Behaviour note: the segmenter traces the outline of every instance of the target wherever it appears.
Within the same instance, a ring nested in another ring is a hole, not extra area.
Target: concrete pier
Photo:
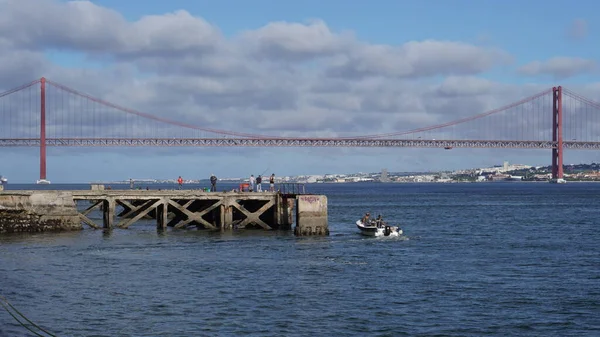
[[[37,191],[34,193],[29,192],[7,191],[0,191],[0,233],[23,232],[34,232],[58,230],[78,230],[82,229],[82,225],[79,219],[79,214],[76,208],[72,193],[68,191]]]
[[[328,235],[327,214],[327,197],[318,195],[273,192],[207,192],[200,190],[107,190],[100,184],[93,184],[89,190],[55,191],[0,191],[0,233],[80,229],[85,225],[95,229],[128,228],[143,219],[154,219],[158,230],[195,228],[204,230],[223,231],[237,229],[291,230],[295,217],[296,226],[294,232],[298,236],[313,235]],[[100,212],[102,221],[94,220],[91,212]]]
[[[323,195],[299,195],[297,198],[297,224],[294,230],[297,236],[318,235],[329,235],[327,205],[327,197]]]

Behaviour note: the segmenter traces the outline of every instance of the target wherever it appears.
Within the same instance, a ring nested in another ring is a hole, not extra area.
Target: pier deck
[[[95,209],[100,209],[103,214],[103,222],[102,227],[107,228],[117,227],[126,228],[145,217],[156,218],[158,228],[164,229],[168,227],[183,228],[194,226],[212,230],[221,229],[260,227],[267,230],[276,229],[290,229],[292,223],[284,210],[288,198],[295,199],[295,195],[283,196],[276,193],[222,192],[209,192],[189,190],[165,190],[161,191],[151,190],[105,190],[103,191],[73,191],[73,197],[74,201],[88,200],[93,203],[80,213],[81,221],[93,227],[99,227],[86,215]],[[123,209],[119,214],[115,213],[119,206]],[[119,221],[115,224],[117,217]]]
[[[222,231],[236,229],[290,230],[295,221],[295,235],[327,235],[329,231],[327,225],[327,197],[320,195],[273,192],[206,192],[202,190],[105,190],[103,186],[93,185],[91,190],[34,190],[22,191],[8,190],[0,191],[0,214],[0,218],[9,216],[7,210],[21,210],[30,215],[26,219],[17,221],[20,225],[16,227],[10,225],[11,221],[0,221],[0,232],[27,231],[27,222],[35,222],[37,215],[40,223],[51,218],[53,223],[68,222],[58,229],[77,227],[73,221],[97,229],[128,228],[143,219],[155,219],[158,230],[192,228]],[[92,212],[101,212],[101,223],[96,223],[91,215]],[[49,230],[48,226],[32,226],[38,230]],[[13,223],[17,220],[12,211]]]

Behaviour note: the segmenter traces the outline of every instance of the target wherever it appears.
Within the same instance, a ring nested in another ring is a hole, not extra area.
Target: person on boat
[[[376,219],[376,224],[378,228],[381,228],[386,226],[386,224],[383,219],[381,215],[377,215],[379,216]]]
[[[369,226],[370,224],[370,213],[368,212],[362,217],[361,222],[364,226]]]
[[[213,174],[211,174],[210,179],[211,186],[210,190],[211,192],[215,192],[217,191],[216,189],[217,177]]]

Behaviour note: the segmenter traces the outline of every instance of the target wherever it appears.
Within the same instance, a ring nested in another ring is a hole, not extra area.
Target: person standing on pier
[[[255,190],[255,183],[256,185],[255,177],[252,175],[251,174],[249,181],[250,186],[249,187],[250,190],[249,191],[251,192]]]
[[[274,181],[275,181],[275,177],[274,173],[270,176],[269,181],[269,185],[270,183],[269,190],[271,192],[275,192]]]
[[[217,191],[216,189],[217,177],[213,174],[211,174],[210,179],[211,187],[210,191],[212,192],[216,192]]]
[[[130,189],[134,189],[134,181],[131,177],[130,180]]]
[[[182,189],[183,181],[182,177],[180,175],[177,180],[178,184],[179,191],[180,190]]]
[[[261,184],[262,182],[262,178],[260,174],[256,179],[256,191],[258,192],[262,192],[262,188]]]

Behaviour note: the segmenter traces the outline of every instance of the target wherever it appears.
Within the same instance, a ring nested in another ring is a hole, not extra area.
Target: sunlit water
[[[308,186],[309,191],[328,195],[330,237],[296,237],[290,232],[243,231],[223,234],[192,230],[157,234],[154,224],[135,224],[127,230],[116,229],[110,233],[88,229],[79,232],[0,235],[0,292],[27,317],[59,336],[404,336],[600,336],[600,215],[598,209],[600,184],[484,183],[480,184],[321,184]],[[405,233],[399,238],[376,238],[359,236],[355,223],[365,211],[381,215],[392,224],[401,226]],[[30,336],[5,312],[0,310],[0,336]]]

